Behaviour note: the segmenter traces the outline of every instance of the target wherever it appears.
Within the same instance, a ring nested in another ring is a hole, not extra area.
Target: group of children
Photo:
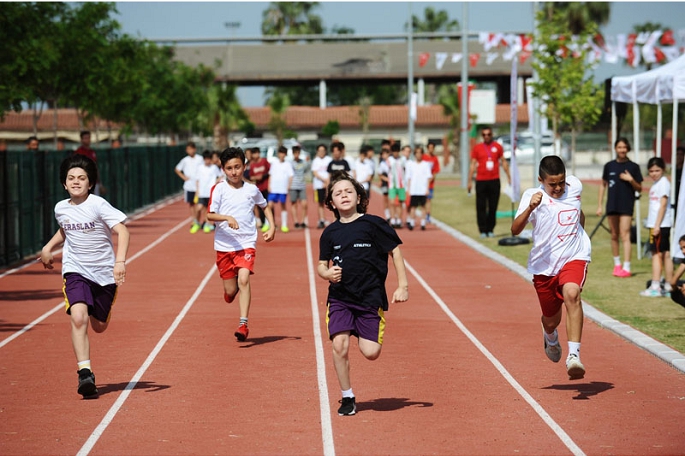
[[[366,188],[352,176],[342,154],[344,146],[333,144],[333,157],[327,160],[325,146],[320,146],[312,164],[318,201],[334,214],[336,220],[324,228],[319,241],[318,275],[329,283],[326,320],[333,351],[333,360],[342,394],[339,415],[355,415],[356,403],[350,379],[349,349],[351,336],[357,337],[359,350],[369,360],[377,359],[381,352],[389,301],[385,287],[390,258],[397,276],[398,286],[389,302],[402,302],[408,300],[408,280],[400,247],[402,243],[393,226],[381,217],[367,213],[369,194]],[[64,241],[63,270],[67,311],[72,321],[72,338],[78,365],[79,383],[78,392],[87,398],[97,395],[87,342],[88,321],[96,332],[102,332],[107,326],[117,287],[124,283],[128,233],[123,223],[126,217],[104,200],[89,193],[97,179],[97,169],[92,161],[80,156],[67,159],[62,165],[60,177],[70,197],[54,208],[61,228],[42,250],[41,259],[46,268],[52,268],[52,249]],[[568,352],[565,365],[570,380],[583,378],[586,370],[580,359],[583,318],[581,295],[591,254],[590,240],[584,229],[585,217],[581,208],[582,183],[576,177],[567,175],[563,161],[558,156],[547,156],[540,161],[538,172],[540,186],[524,192],[510,229],[517,236],[529,222],[533,227],[533,244],[527,264],[540,303],[544,353],[554,363],[561,361],[562,350],[557,329],[565,307]],[[223,282],[223,295],[226,302],[233,302],[239,293],[240,323],[234,335],[239,342],[248,338],[248,316],[251,298],[250,277],[254,270],[257,229],[255,207],[263,209],[268,228],[262,235],[266,242],[274,241],[275,225],[271,207],[257,185],[245,178],[246,157],[241,148],[228,147],[219,157],[224,178],[212,187],[207,207],[207,220],[215,224],[216,263]],[[397,167],[399,157],[388,163],[388,180],[402,169],[408,176],[406,182],[412,196],[426,196],[428,181],[433,175],[424,164],[422,148],[416,148],[413,162],[407,162],[404,168]],[[668,185],[654,185],[654,199],[660,204],[654,219],[655,227],[667,216],[663,201]],[[663,162],[653,158],[649,164],[650,175],[659,183],[663,177]],[[118,233],[119,239],[116,255],[112,247],[111,232]],[[655,240],[666,232],[652,229],[652,236]],[[422,187],[411,180],[421,178]],[[680,247],[685,249],[685,237]]]

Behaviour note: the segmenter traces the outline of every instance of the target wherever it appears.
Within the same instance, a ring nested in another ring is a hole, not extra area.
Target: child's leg
[[[307,214],[308,204],[306,199],[300,199],[298,202],[300,207],[302,210],[301,224],[306,226],[307,222]]]
[[[349,369],[349,353],[350,331],[346,331],[335,334],[332,340],[333,348],[333,357],[334,365],[340,386],[341,390],[345,391],[351,388]]]
[[[581,343],[583,324],[583,312],[581,298],[581,290],[579,285],[570,282],[563,285],[562,290],[562,294],[564,298],[564,303],[567,312],[566,325],[568,341]]]
[[[670,251],[666,251],[662,253],[663,257],[664,276],[666,283],[670,283],[673,279],[674,269],[673,262],[670,255]]]
[[[619,256],[619,220],[620,216],[616,215],[609,215],[607,217],[610,228],[611,242],[611,246],[612,256],[617,257]]]
[[[382,345],[377,342],[366,339],[360,337],[358,342],[360,351],[368,360],[375,360],[379,357],[381,353]]]
[[[239,290],[237,282],[239,278],[234,277],[232,278],[223,280],[224,292],[224,299],[230,304],[234,299]]]
[[[288,213],[286,205],[286,202],[282,202],[281,204],[280,202],[281,212],[281,228],[286,227],[287,229],[288,223]]]
[[[652,254],[652,288],[657,289],[660,285],[662,269],[662,264],[664,261],[664,255],[662,252],[656,253],[656,252]]]
[[[632,245],[631,244],[630,236],[632,221],[632,217],[628,215],[621,215],[619,218],[619,234],[621,241],[623,245],[623,251],[624,269],[628,271],[630,270],[631,254]]]
[[[88,334],[87,332],[89,319],[88,311],[88,307],[83,301],[70,305],[71,333],[72,343],[75,355],[78,363],[90,360],[90,355]]]
[[[237,287],[240,291],[239,303],[240,313],[240,317],[247,319],[249,314],[249,310],[251,301],[250,272],[250,270],[245,268],[241,268],[238,273],[237,282]]]

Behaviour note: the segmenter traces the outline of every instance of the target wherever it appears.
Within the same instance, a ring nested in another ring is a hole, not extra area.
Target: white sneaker
[[[557,344],[553,345],[549,344],[545,336],[545,332],[543,327],[543,334],[544,350],[548,359],[555,363],[559,362],[561,358],[562,354],[562,350],[560,345],[558,342],[558,336],[556,328],[554,333],[557,337]]]
[[[644,297],[662,297],[664,296],[661,291],[662,290],[657,290],[650,287],[646,289],[641,291],[639,294]]]
[[[567,372],[570,380],[582,379],[585,374],[585,369],[578,356],[574,354],[569,354],[566,361]]]

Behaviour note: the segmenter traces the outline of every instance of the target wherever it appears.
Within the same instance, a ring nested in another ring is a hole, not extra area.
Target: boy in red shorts
[[[587,266],[591,259],[591,242],[584,229],[585,217],[581,209],[582,182],[574,176],[567,176],[563,161],[558,156],[547,156],[542,159],[539,166],[539,177],[540,187],[526,190],[522,197],[511,231],[514,236],[520,234],[529,221],[533,226],[533,245],[528,262],[528,271],[533,274],[533,282],[541,305],[544,346],[547,357],[556,364],[561,358],[562,353],[556,328],[560,324],[563,306],[567,309],[566,327],[569,353],[566,360],[566,367],[570,380],[584,378],[585,369],[580,360],[580,347],[583,324],[581,293],[587,272]]]
[[[270,227],[263,235],[265,242],[274,240],[275,228],[272,211],[267,207],[267,202],[257,186],[244,181],[245,155],[241,148],[229,147],[222,152],[220,157],[222,169],[227,179],[218,183],[212,189],[209,202],[207,220],[216,222],[214,247],[217,253],[217,267],[224,284],[224,300],[229,303],[233,301],[237,293],[241,291],[239,300],[240,316],[239,326],[234,334],[238,341],[245,341],[250,333],[247,324],[251,298],[250,275],[254,273],[255,249],[257,238],[257,231],[254,210],[255,206],[261,207],[264,211]]]

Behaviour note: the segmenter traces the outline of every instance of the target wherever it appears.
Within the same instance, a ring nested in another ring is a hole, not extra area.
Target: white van
[[[244,138],[236,145],[244,150],[247,148],[259,147],[259,148],[263,157],[266,157],[270,164],[278,160],[277,154],[278,142],[276,139],[253,138]],[[292,146],[300,145],[296,139],[284,139],[283,144],[288,150],[286,160],[293,160]],[[301,148],[301,152],[300,157],[306,161],[310,161],[310,155],[308,152]]]

